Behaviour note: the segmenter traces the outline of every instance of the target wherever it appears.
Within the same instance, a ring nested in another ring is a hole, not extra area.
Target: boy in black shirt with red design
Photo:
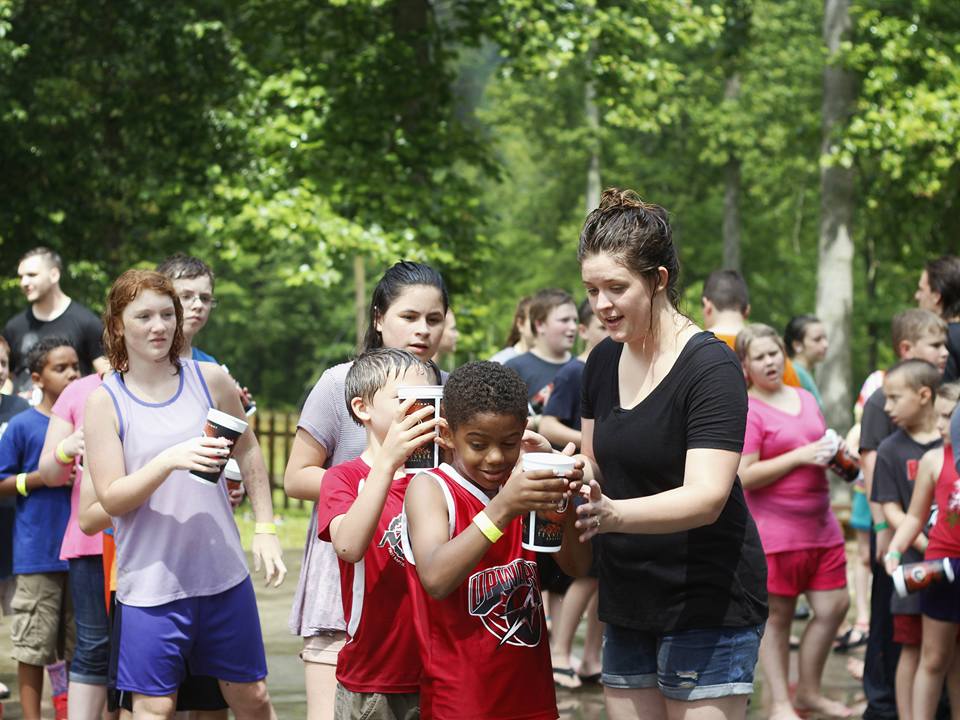
[[[893,630],[889,599],[893,591],[892,581],[883,568],[881,559],[893,537],[880,505],[872,502],[871,509],[874,526],[871,536],[872,575],[870,629],[866,652],[863,684],[868,706],[863,716],[867,720],[892,720],[898,717],[894,694],[894,678],[900,647],[892,641]],[[898,314],[892,320],[893,347],[900,360],[915,359],[926,360],[942,371],[947,362],[946,323],[932,312],[911,308]],[[864,407],[859,448],[867,495],[871,497],[877,451],[882,441],[897,429],[884,410],[886,399],[882,387],[868,399]]]
[[[882,504],[885,518],[894,531],[899,527],[909,506],[920,458],[928,451],[943,444],[936,426],[936,415],[934,410],[935,388],[940,383],[941,371],[924,360],[904,360],[891,368],[884,379],[885,411],[899,428],[879,445],[870,501]],[[893,614],[893,641],[902,645],[896,670],[895,689],[897,709],[900,717],[912,717],[912,689],[919,658],[921,638],[920,601],[919,594],[902,598],[891,592],[891,610]],[[903,563],[922,561],[927,541],[926,535],[920,534],[902,558]]]

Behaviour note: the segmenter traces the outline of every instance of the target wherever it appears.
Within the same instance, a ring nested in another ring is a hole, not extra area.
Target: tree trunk
[[[844,432],[850,424],[852,401],[851,346],[851,322],[853,295],[853,222],[855,194],[853,170],[837,165],[821,165],[821,217],[818,250],[818,274],[816,310],[826,329],[830,342],[829,350],[818,375],[827,421],[830,426]],[[829,152],[838,131],[846,124],[853,110],[856,92],[855,78],[848,70],[835,64],[835,57],[842,41],[850,32],[849,0],[826,0],[823,33],[829,56],[824,72],[823,115],[821,157]]]
[[[741,221],[740,210],[741,164],[735,149],[731,147],[729,151],[729,158],[724,169],[724,180],[725,184],[722,227],[723,239],[723,268],[741,272]],[[734,71],[727,79],[724,95],[725,101],[736,101],[740,92],[740,74]]]
[[[587,215],[599,206],[601,194],[599,115],[595,100],[595,89],[592,79],[588,78],[585,83],[584,93],[585,113],[587,125],[590,131],[590,157],[587,174],[586,193],[586,209]]]

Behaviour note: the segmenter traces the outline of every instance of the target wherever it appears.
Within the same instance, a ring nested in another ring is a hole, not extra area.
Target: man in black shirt
[[[26,364],[26,355],[41,338],[54,336],[68,339],[77,352],[82,374],[86,375],[95,371],[106,372],[110,367],[102,351],[102,323],[94,313],[65,294],[59,286],[63,262],[57,253],[47,247],[38,247],[29,251],[21,258],[18,268],[21,289],[30,305],[7,322],[2,334],[10,346],[10,368],[15,392],[28,396],[32,389],[29,370]]]
[[[934,260],[927,262],[921,274],[914,297],[919,308],[931,311],[941,316],[948,325],[948,337],[947,344],[949,355],[943,381],[951,382],[960,378],[960,258],[948,254]]]

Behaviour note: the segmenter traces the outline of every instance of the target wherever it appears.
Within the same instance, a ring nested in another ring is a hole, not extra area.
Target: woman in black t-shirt
[[[631,191],[608,190],[582,230],[578,251],[583,281],[592,306],[611,336],[592,351],[583,378],[582,418],[583,452],[598,482],[591,482],[591,500],[579,509],[582,540],[600,534],[600,619],[606,622],[602,678],[610,720],[638,717],[651,718],[680,717],[696,711],[699,717],[744,717],[767,610],[765,562],[757,531],[748,511],[737,473],[747,414],[746,388],[740,363],[730,349],[710,333],[703,332],[678,311],[678,261],[666,210],[643,202]]]

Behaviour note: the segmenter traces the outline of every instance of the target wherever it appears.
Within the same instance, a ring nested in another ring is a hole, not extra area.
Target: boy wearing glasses
[[[215,278],[212,269],[205,263],[197,258],[178,253],[169,257],[157,266],[156,270],[171,279],[183,308],[183,356],[195,360],[215,363],[219,364],[213,356],[193,346],[193,339],[205,326],[217,302],[213,294]]]

